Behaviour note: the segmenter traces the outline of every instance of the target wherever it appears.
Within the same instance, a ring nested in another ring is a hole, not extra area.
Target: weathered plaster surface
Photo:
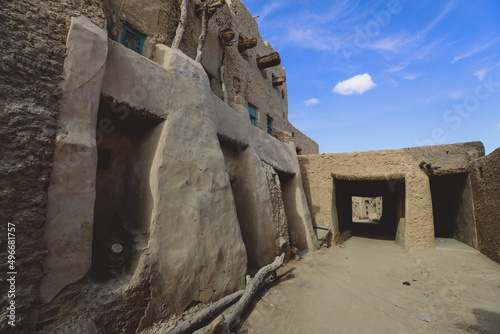
[[[262,163],[266,174],[270,197],[271,197],[272,211],[272,218],[277,234],[275,240],[275,256],[279,256],[283,251],[285,254],[286,259],[290,258],[290,245],[287,219],[284,205],[282,188],[278,172],[271,166],[265,163]]]
[[[300,149],[302,154],[313,154],[319,152],[319,145],[290,124],[288,118],[287,88],[286,83],[274,87],[272,83],[274,77],[286,77],[286,69],[280,65],[261,70],[257,66],[257,58],[275,52],[274,48],[260,36],[257,22],[241,0],[232,0],[217,9],[208,22],[208,29],[201,64],[209,76],[209,82],[212,92],[221,99],[225,99],[221,83],[225,83],[228,105],[248,118],[248,103],[256,106],[259,115],[256,126],[263,131],[267,131],[267,114],[274,119],[275,136],[282,130],[293,134],[293,140]],[[145,7],[141,0],[131,0],[118,5],[114,1],[106,0],[105,5],[111,39],[119,42],[122,28],[126,25],[135,29],[146,36],[144,56],[151,59],[157,59],[155,44],[159,42],[171,47],[180,13],[179,1],[163,0],[154,0]],[[196,1],[189,1],[187,6],[188,16],[184,36],[180,44],[180,50],[192,59],[196,57],[198,40],[201,32],[201,14],[195,13]],[[242,52],[238,51],[238,40],[254,37],[258,40],[255,47]],[[235,34],[233,42],[226,45],[220,41],[219,33],[225,29],[231,29]],[[224,74],[220,71],[224,65]]]
[[[150,193],[137,208],[150,210],[151,214],[135,215],[142,234],[136,238],[141,241],[134,254],[133,264],[129,273],[110,284],[127,296],[126,302],[130,302],[149,292],[149,296],[140,300],[148,305],[128,314],[129,320],[124,324],[112,324],[112,330],[134,326],[132,319],[137,319],[135,326],[144,327],[157,320],[160,315],[181,312],[194,301],[209,302],[244,287],[247,264],[259,267],[271,262],[275,254],[277,231],[272,220],[272,205],[266,174],[261,161],[294,176],[284,191],[284,198],[294,198],[291,228],[300,232],[300,247],[314,249],[318,247],[303,190],[294,144],[281,142],[252,125],[246,116],[240,115],[212,93],[206,73],[202,66],[179,51],[160,45],[156,50],[154,62],[100,35],[98,40],[108,47],[102,82],[102,91],[98,85],[92,86],[94,90],[86,91],[88,101],[98,101],[103,96],[117,104],[149,113],[164,121],[155,126],[147,148],[142,144],[151,165],[140,168],[149,171],[149,186],[146,193]],[[84,206],[72,212],[60,212],[57,217],[71,236],[71,243],[82,250],[79,257],[67,257],[64,249],[57,246],[67,241],[63,238],[48,239],[51,255],[45,265],[48,272],[64,267],[68,271],[74,271],[76,279],[85,276],[90,265],[93,207]],[[247,194],[243,212],[248,221],[238,218],[241,198],[231,186],[230,177],[220,138],[242,145],[240,167],[241,191]],[[74,158],[76,163],[94,167],[90,173],[80,173],[79,182],[90,187],[79,186],[89,198],[95,196],[95,133],[96,105],[89,117],[94,123],[87,122],[85,144],[93,149],[94,154]],[[63,281],[45,282],[42,294],[48,300],[66,285]],[[60,206],[65,195],[71,194],[70,189],[65,188],[50,199],[55,207]],[[95,319],[96,324],[105,323],[116,310],[111,308]],[[85,64],[75,52],[67,62]],[[66,294],[50,304],[52,308],[65,298],[74,298]],[[57,166],[71,155],[64,154],[55,160]],[[109,142],[110,148],[118,147]]]
[[[459,198],[457,217],[457,221],[455,233],[454,238],[474,248],[477,248],[477,231],[474,214],[473,201],[470,177],[467,175],[462,191],[458,194]]]
[[[58,126],[59,106],[63,66],[66,49],[66,40],[71,17],[84,13],[97,25],[104,27],[104,17],[100,0],[78,1],[54,0],[42,1],[21,0],[1,2],[0,18],[2,29],[0,40],[0,108],[0,232],[7,237],[8,222],[16,224],[16,266],[23,271],[16,282],[16,326],[11,328],[5,320],[0,323],[0,333],[29,332],[36,320],[35,308],[38,302],[40,281],[43,276],[43,269],[41,265],[47,253],[44,237],[44,227],[46,219],[47,194],[53,162],[53,157]],[[0,283],[0,317],[6,320],[9,285]],[[2,272],[7,272],[7,261],[0,265]],[[2,247],[3,252],[7,249]]]
[[[95,136],[97,113],[108,48],[107,41],[107,34],[83,16],[72,19],[67,43],[68,55],[65,61],[64,72],[65,79],[62,85],[62,94],[59,120],[61,128],[57,136],[54,163],[48,194],[47,219],[45,230],[45,240],[48,250],[48,254],[44,262],[45,275],[42,279],[40,294],[43,301],[48,302],[65,286],[80,279],[86,275],[91,265],[93,222],[95,195],[95,178],[97,155]]]
[[[500,263],[500,208],[499,204],[500,200],[500,149],[497,149],[490,154],[472,162],[469,166],[469,172],[472,190],[474,206],[474,212],[477,230],[477,246],[480,251],[485,254],[493,260]]]
[[[484,154],[484,148],[480,142],[456,144],[404,149],[346,153],[299,156],[304,186],[313,218],[313,223],[317,225],[331,227],[333,231],[337,230],[335,214],[332,209],[333,180],[337,177],[369,180],[374,179],[387,179],[389,183],[394,178],[404,177],[406,185],[406,213],[404,233],[405,248],[420,248],[435,246],[434,235],[432,205],[429,180],[426,172],[419,166],[423,161],[431,165],[436,173],[459,172],[466,171],[467,166],[470,162]]]

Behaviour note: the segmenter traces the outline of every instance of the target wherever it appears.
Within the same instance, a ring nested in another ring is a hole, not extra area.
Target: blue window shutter
[[[253,125],[257,125],[256,108],[256,107],[250,104],[248,104],[248,110],[250,119]]]
[[[122,44],[126,47],[133,50],[138,53],[142,55],[143,53],[143,49],[145,40],[145,36],[136,31],[131,28],[124,26],[122,32],[120,42]]]
[[[273,135],[273,118],[269,116],[267,116],[267,130],[268,134]]]

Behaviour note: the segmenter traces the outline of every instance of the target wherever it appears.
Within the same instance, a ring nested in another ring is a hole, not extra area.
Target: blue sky
[[[287,73],[289,119],[300,130],[319,143],[321,153],[375,150],[472,141],[483,141],[487,154],[500,146],[500,0],[453,0],[449,1],[403,0],[364,1],[348,0],[319,1],[311,0],[243,0],[246,6],[257,19],[262,37],[270,42],[279,53]]]

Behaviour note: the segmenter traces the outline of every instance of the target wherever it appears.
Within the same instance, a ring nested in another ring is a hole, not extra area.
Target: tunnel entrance
[[[342,243],[352,236],[360,236],[364,237],[388,240],[396,240],[403,244],[404,240],[405,196],[405,183],[403,178],[385,180],[353,180],[341,178],[334,178],[334,186],[335,198],[332,211],[337,217],[340,235],[339,242]]]
[[[472,197],[470,181],[468,173],[459,173],[437,176],[429,176],[431,191],[434,221],[434,230],[436,238],[454,238],[472,247],[477,248],[476,231],[474,220]]]
[[[118,105],[110,98],[102,97],[100,103],[97,122],[96,136],[98,155],[96,178],[96,194],[94,210],[93,244],[92,255],[91,278],[95,281],[104,282],[123,274],[131,268],[136,250],[136,244],[142,241],[148,233],[152,210],[151,206],[152,198],[149,182],[149,173],[157,145],[161,127],[155,127],[164,119],[144,110],[138,111],[124,104]]]

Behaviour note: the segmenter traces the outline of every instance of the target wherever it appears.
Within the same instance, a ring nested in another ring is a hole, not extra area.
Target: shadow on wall
[[[298,179],[297,175],[285,173],[278,171],[278,173],[282,189],[283,201],[285,211],[288,224],[289,235],[289,239],[292,245],[297,247],[300,250],[308,249],[306,225],[304,225],[302,215],[297,204],[296,194],[298,187]]]
[[[300,166],[301,175],[303,186],[304,191],[308,205],[310,210],[312,222],[313,225],[318,225],[316,221],[315,215],[320,212],[320,206],[314,205],[312,201],[309,176],[308,174],[310,162],[306,159],[302,159],[304,160],[300,160],[299,166]]]
[[[473,312],[476,318],[476,323],[470,324],[471,323],[461,322],[454,325],[459,329],[467,331],[465,332],[484,333],[498,333],[500,328],[500,314],[495,312],[490,311],[483,309],[479,309],[475,308]]]
[[[155,131],[156,126],[163,120],[151,114],[134,110],[126,105],[115,104],[110,98],[102,97],[99,108],[96,135],[98,154],[96,177],[96,197],[94,211],[93,243],[91,277],[95,280],[101,282],[107,281],[130,270],[137,253],[136,243],[143,241],[149,231],[153,200],[149,184],[151,165],[158,141],[159,131]]]

